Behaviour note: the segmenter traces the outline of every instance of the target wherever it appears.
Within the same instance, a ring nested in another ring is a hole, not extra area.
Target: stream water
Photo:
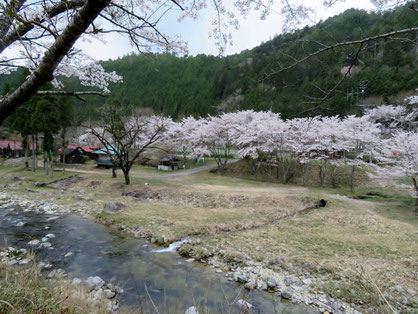
[[[119,303],[137,310],[141,308],[150,309],[151,299],[160,312],[181,313],[194,304],[202,309],[202,303],[210,313],[229,312],[228,302],[232,303],[235,298],[244,299],[253,305],[253,313],[317,313],[312,309],[304,306],[281,302],[278,297],[266,292],[258,291],[247,292],[234,282],[228,281],[223,274],[218,274],[212,269],[195,262],[188,263],[175,252],[152,252],[160,248],[141,240],[75,215],[56,216],[26,212],[18,208],[1,208],[0,213],[0,247],[11,246],[18,248],[28,248],[27,241],[40,239],[50,232],[57,236],[49,241],[54,249],[43,249],[36,251],[36,260],[53,263],[54,268],[62,268],[73,277],[85,279],[89,276],[99,276],[107,282],[113,281],[126,291],[118,296]],[[69,257],[63,258],[68,251],[74,253]],[[25,226],[17,227],[18,222],[24,222]],[[233,311],[238,312],[240,307],[236,306]]]

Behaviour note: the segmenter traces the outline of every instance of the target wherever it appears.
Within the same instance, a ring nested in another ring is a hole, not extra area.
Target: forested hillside
[[[389,97],[403,91],[411,91],[418,87],[417,46],[415,34],[401,35],[402,40],[383,40],[366,43],[354,63],[353,72],[331,95],[318,106],[328,91],[332,89],[342,78],[341,70],[346,66],[350,66],[360,46],[348,46],[323,53],[282,72],[271,74],[326,45],[331,45],[339,42],[368,37],[394,30],[417,26],[417,14],[407,6],[383,13],[368,13],[364,11],[352,9],[318,24],[289,34],[281,35],[251,50],[244,51],[239,54],[225,57],[218,57],[202,55],[180,57],[168,54],[129,55],[119,59],[102,63],[106,70],[115,71],[124,77],[124,83],[110,85],[111,95],[106,98],[91,96],[86,104],[75,101],[75,114],[82,120],[98,117],[94,114],[95,109],[102,104],[117,99],[123,103],[141,107],[151,108],[156,112],[162,112],[176,118],[186,115],[200,115],[215,114],[221,111],[231,111],[239,109],[271,110],[281,113],[284,118],[296,115],[348,113],[354,109],[352,105],[363,101],[358,88],[361,81],[369,81],[364,96],[369,98],[375,96],[387,101]],[[17,75],[13,75],[10,79],[1,78],[0,88],[4,88],[5,82],[9,82],[11,87],[15,83]],[[70,81],[70,89],[80,89],[76,81]],[[319,108],[313,111],[303,112],[312,107]]]

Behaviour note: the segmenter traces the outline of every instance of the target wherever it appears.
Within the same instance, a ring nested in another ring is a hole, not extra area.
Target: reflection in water
[[[33,239],[40,239],[48,233],[53,233],[57,237],[50,240],[54,248],[53,250],[45,249],[37,252],[37,259],[53,263],[55,268],[61,268],[70,273],[72,277],[86,278],[90,276],[99,276],[107,282],[111,281],[123,287],[125,292],[117,297],[122,304],[136,308],[146,308],[150,297],[143,297],[149,294],[153,301],[160,310],[168,309],[172,312],[184,313],[187,308],[193,305],[200,306],[204,304],[205,308],[211,312],[229,312],[228,304],[240,298],[244,298],[254,305],[255,312],[266,313],[313,313],[313,309],[287,303],[281,303],[278,297],[265,292],[253,291],[249,293],[233,282],[229,282],[223,275],[214,273],[213,269],[206,268],[196,262],[188,263],[175,252],[163,253],[152,252],[158,248],[152,245],[145,246],[145,240],[137,239],[74,215],[63,216],[57,219],[50,219],[57,216],[35,214],[18,210],[12,211],[0,209],[0,246],[8,245],[21,248],[27,246],[27,242]],[[67,258],[63,257],[68,252],[75,253]],[[15,226],[20,222],[26,223],[23,227]]]

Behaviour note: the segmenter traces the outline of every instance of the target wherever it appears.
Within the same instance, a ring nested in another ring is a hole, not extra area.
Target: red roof
[[[82,146],[82,149],[88,153],[92,153],[94,151],[99,149],[99,147],[97,146]]]
[[[0,148],[3,149],[20,150],[24,149],[23,148],[23,146],[21,142],[17,141],[4,140],[0,140]],[[32,149],[32,145],[30,142],[29,147],[31,149]],[[36,149],[36,144],[34,146]]]
[[[22,148],[22,143],[17,141],[1,140],[0,141],[0,148],[3,148],[15,150],[21,150]]]
[[[74,145],[68,145],[64,148],[69,149],[75,149],[80,146]],[[62,147],[57,150],[60,152],[64,149]]]

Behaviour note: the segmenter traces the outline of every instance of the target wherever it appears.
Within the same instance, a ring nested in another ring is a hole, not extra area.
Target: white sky
[[[211,22],[213,18],[207,10],[201,16],[197,21],[185,20],[180,23],[176,22],[179,12],[173,10],[161,20],[160,29],[171,35],[179,35],[181,39],[187,42],[190,55],[203,54],[207,54],[218,55],[218,47],[215,46],[214,41],[208,34],[211,28]],[[231,31],[233,38],[233,46],[227,48],[226,55],[234,54],[246,49],[250,49],[273,38],[276,34],[280,34],[282,29],[283,17],[279,14],[280,10],[280,4],[273,6],[270,14],[263,22],[259,17],[259,12],[254,11],[245,19],[240,18],[240,27],[238,31]],[[105,37],[107,44],[94,40],[93,42],[78,42],[76,46],[95,59],[100,60],[116,59],[132,52],[138,52],[130,44],[128,38],[115,34],[110,34]],[[338,14],[350,8],[357,8],[369,11],[376,8],[368,0],[348,0],[344,2],[338,2],[331,7],[327,9],[322,6],[322,0],[309,0],[302,3],[305,5],[314,8],[316,12],[313,17],[313,22],[309,25],[319,21]],[[226,3],[232,0],[225,0]]]

